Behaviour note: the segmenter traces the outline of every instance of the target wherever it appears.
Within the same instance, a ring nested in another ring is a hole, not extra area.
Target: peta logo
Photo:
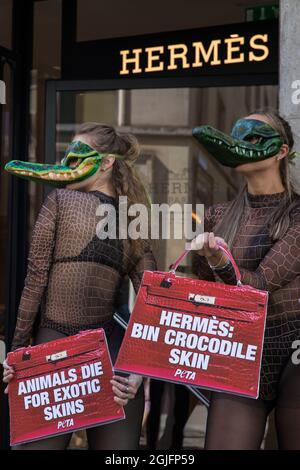
[[[58,422],[57,429],[64,429],[69,427],[74,426],[74,419],[65,419],[67,420],[60,421]]]
[[[215,304],[215,297],[202,295],[201,294],[189,293],[189,295],[188,299],[193,302],[196,303],[213,304]]]
[[[4,81],[0,80],[0,104],[2,105],[6,104],[6,86]]]

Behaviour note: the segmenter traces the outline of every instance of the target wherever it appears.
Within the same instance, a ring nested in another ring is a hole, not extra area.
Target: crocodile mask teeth
[[[225,166],[232,167],[236,167],[242,164],[261,161],[276,155],[279,151],[283,143],[283,139],[279,133],[268,124],[262,121],[253,119],[239,119],[233,127],[231,135],[226,134],[210,126],[201,126],[193,129],[192,134],[201,145],[220,163]],[[248,140],[254,137],[258,139],[257,143],[250,143]]]
[[[92,175],[97,171],[101,164],[101,160],[97,157],[89,157],[83,159],[81,163],[74,169],[64,165],[56,165],[25,162],[17,160],[9,162],[5,167],[6,171],[22,178],[55,186],[58,187],[63,187],[72,183],[84,180]]]
[[[69,184],[85,180],[97,172],[101,165],[103,159],[107,154],[98,152],[88,145],[80,141],[73,141],[69,146],[60,164],[43,164],[16,160],[6,163],[5,170],[13,174],[22,178],[59,187],[63,187]]]

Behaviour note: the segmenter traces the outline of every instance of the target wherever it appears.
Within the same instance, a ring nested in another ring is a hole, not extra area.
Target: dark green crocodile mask
[[[68,147],[64,157],[61,161],[61,164],[41,164],[16,160],[6,163],[5,170],[19,177],[59,187],[62,187],[72,183],[82,181],[95,174],[100,167],[104,157],[109,153],[100,153],[82,141],[77,140],[72,142]],[[116,158],[124,158],[124,157],[114,154]]]
[[[254,119],[240,119],[235,123],[230,136],[210,126],[201,126],[193,129],[192,134],[222,165],[230,167],[236,167],[242,164],[261,161],[270,158],[278,153],[284,141],[280,134],[272,127],[268,124],[262,121]],[[258,139],[256,143],[251,143],[249,140],[254,137]]]

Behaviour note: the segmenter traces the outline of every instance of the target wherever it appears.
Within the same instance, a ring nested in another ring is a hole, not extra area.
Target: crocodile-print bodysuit
[[[295,195],[298,202],[291,215],[291,223],[283,239],[273,242],[269,236],[266,221],[272,211],[281,201],[285,193],[278,193],[270,195],[252,195],[247,193],[247,201],[237,234],[233,243],[232,252],[242,275],[242,283],[260,289],[270,291],[262,363],[260,389],[260,397],[269,400],[276,398],[278,382],[285,366],[293,352],[292,345],[293,341],[300,338],[300,197]],[[236,283],[235,275],[231,264],[215,275],[208,265],[205,258],[197,255],[196,262],[199,277],[208,280],[219,280],[232,284]],[[205,231],[213,232],[218,221],[222,219],[229,203],[215,205],[208,209],[205,221]]]
[[[123,240],[109,238],[102,240],[96,234],[101,218],[97,210],[100,204],[110,204],[114,206],[118,217],[117,199],[96,191],[87,193],[68,189],[57,189],[50,193],[43,204],[34,228],[28,262],[28,269],[19,309],[12,349],[28,345],[31,337],[35,320],[39,311],[41,312],[40,327],[49,328],[68,335],[76,334],[81,330],[102,327],[109,333],[114,323],[112,318],[119,286],[124,276],[128,274],[137,292],[144,270],[156,270],[156,264],[150,248],[144,250],[144,255],[133,261]]]

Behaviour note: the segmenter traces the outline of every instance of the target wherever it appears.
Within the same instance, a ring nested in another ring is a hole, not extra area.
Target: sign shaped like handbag
[[[16,374],[9,387],[10,429],[11,445],[14,445],[65,433],[122,419],[125,417],[123,408],[115,402],[110,381],[113,374],[111,361],[108,349],[104,329],[84,331],[74,336],[68,337],[31,347],[21,348],[8,354],[8,364],[14,367]]]
[[[230,258],[236,273],[237,286],[186,278],[176,276],[175,271],[179,263],[188,252],[187,249],[177,260],[169,273],[145,271],[136,301],[115,366],[116,370],[134,373],[159,379],[191,385],[211,390],[231,393],[254,398],[258,398],[261,360],[267,307],[268,293],[242,284],[240,272],[229,251],[225,247],[219,246]]]

